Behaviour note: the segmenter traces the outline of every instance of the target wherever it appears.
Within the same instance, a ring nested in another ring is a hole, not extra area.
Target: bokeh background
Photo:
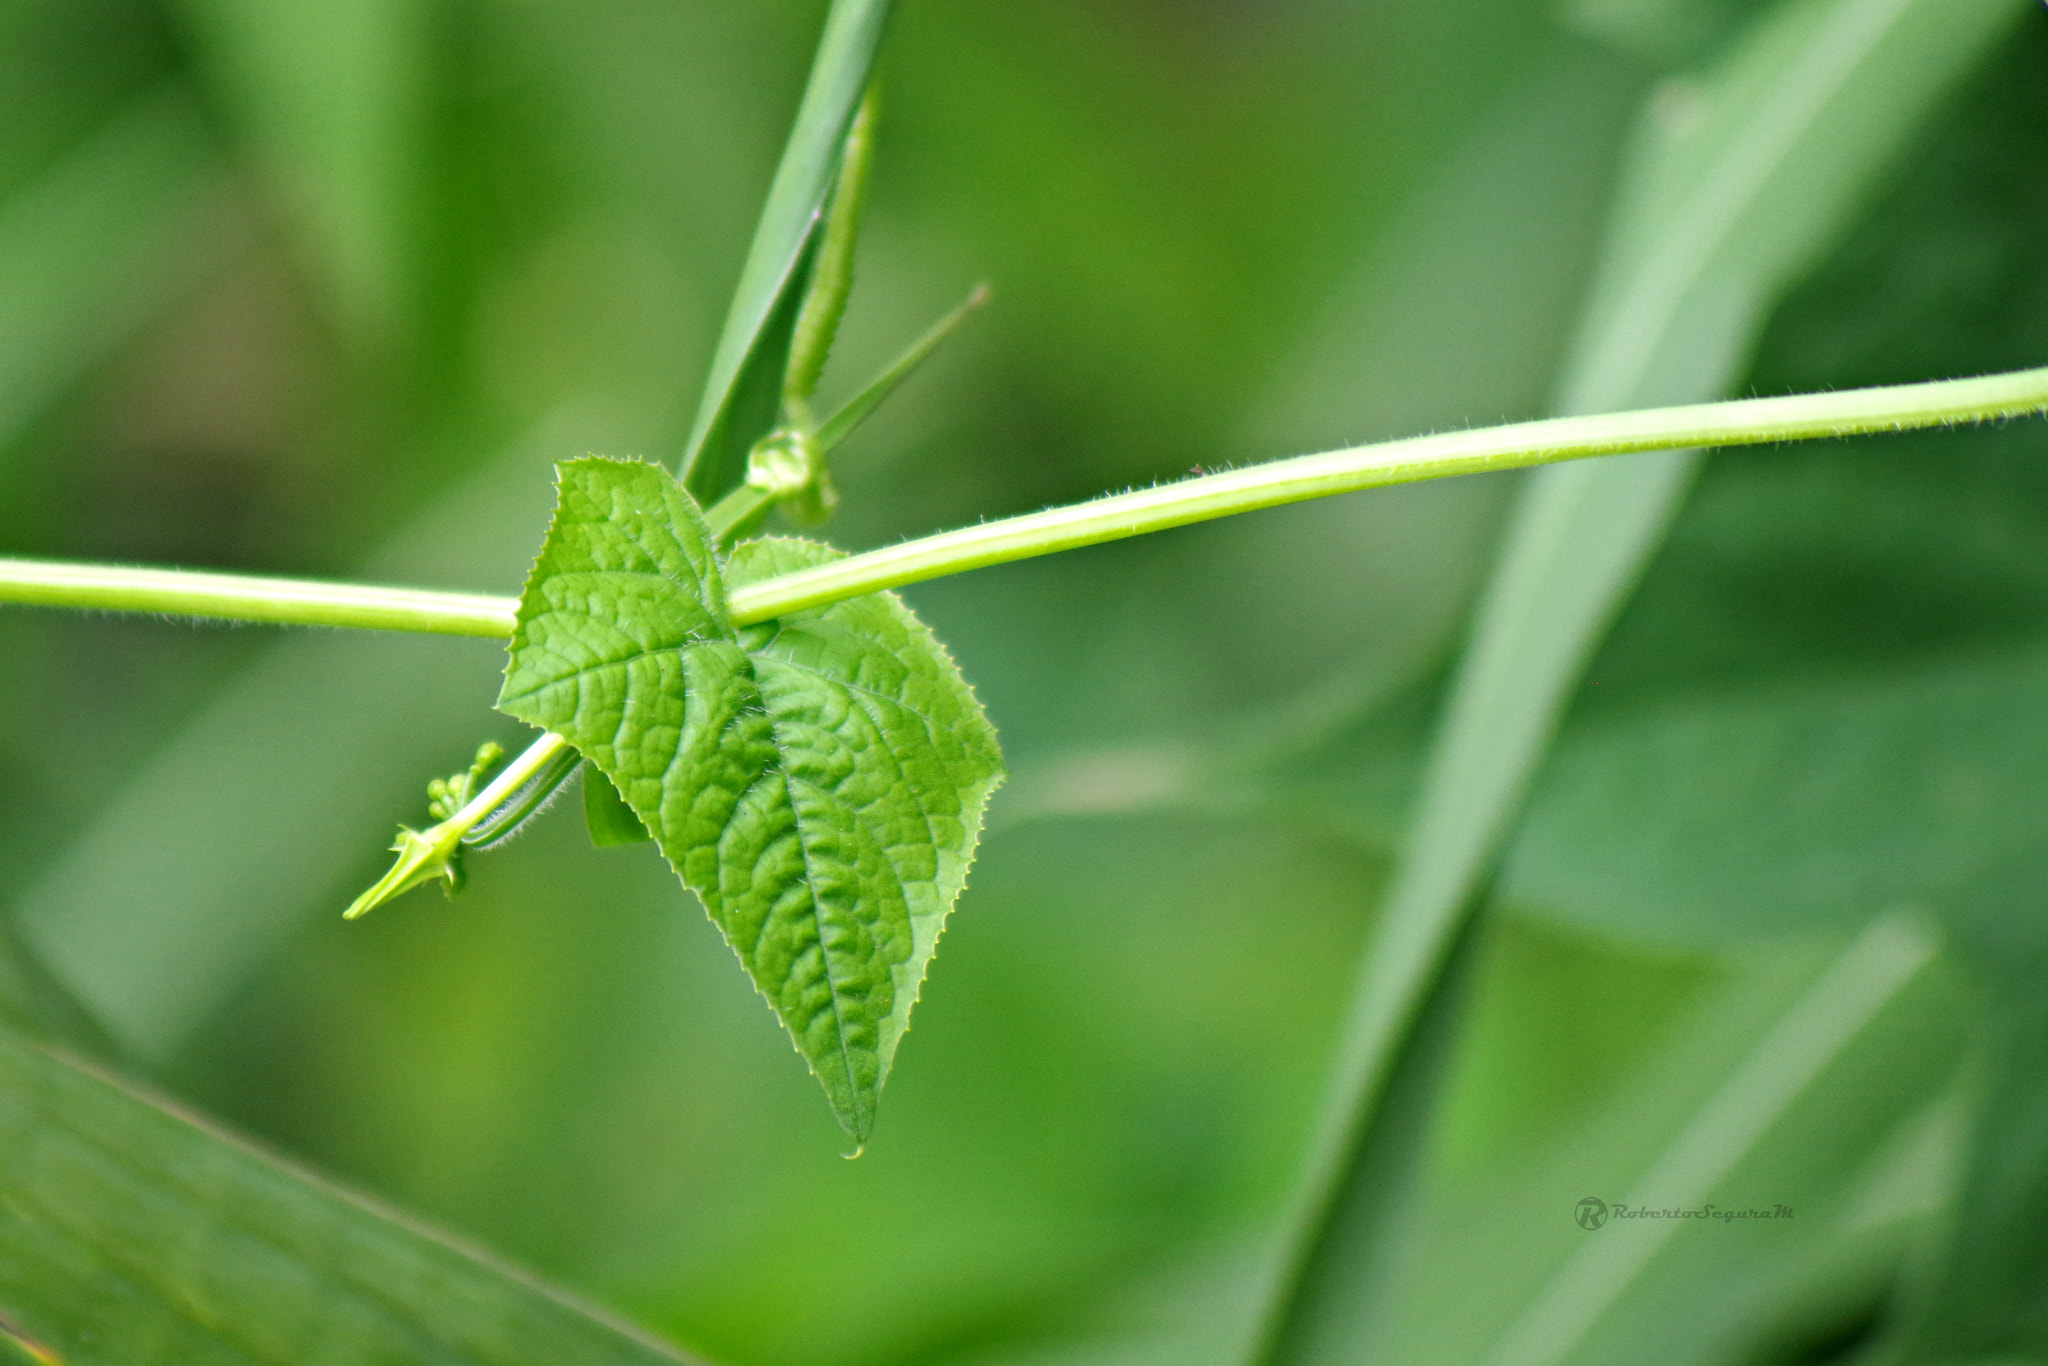
[[[650,847],[593,851],[570,803],[473,868],[460,901],[419,893],[352,926],[337,911],[381,870],[392,827],[424,817],[424,782],[518,730],[493,714],[495,644],[0,610],[0,905],[141,1074],[260,1141],[454,1229],[721,1362],[759,1364],[1234,1361],[1314,1120],[1357,953],[1400,847],[1416,776],[1517,479],[1501,475],[1332,500],[919,586],[906,594],[950,645],[1001,731],[1012,770],[887,1092],[875,1142],[856,1162],[775,1021]],[[0,552],[515,591],[547,517],[551,461],[591,452],[673,459],[817,36],[817,0],[3,0],[0,22]],[[826,387],[844,395],[980,280],[995,301],[837,457],[837,544],[853,549],[1210,466],[1549,411],[1600,274],[1639,131],[1787,0],[903,0],[884,46],[878,164],[850,319]],[[2019,425],[1714,457],[1592,670],[1498,884],[1384,1359],[1475,1362],[1573,1251],[1580,1196],[1620,1198],[1873,913],[1919,906],[2048,840],[2048,429]],[[1574,1359],[1810,1361],[1857,1341],[1948,1216],[1980,1106],[1991,991],[1954,955],[1898,993],[1743,1159],[1736,1195],[1799,1207],[1790,1226],[1690,1230],[1663,1248]],[[1783,393],[2048,362],[2048,14],[2022,6],[1938,87],[1728,355],[1734,389]]]

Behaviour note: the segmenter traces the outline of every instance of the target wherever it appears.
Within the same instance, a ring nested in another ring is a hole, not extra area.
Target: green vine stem
[[[355,919],[411,889],[437,879],[447,880],[451,888],[460,886],[458,861],[464,836],[548,768],[567,748],[567,740],[548,732],[504,768],[491,783],[448,818],[422,832],[403,827],[392,850],[400,856],[393,867],[344,912],[344,919]]]
[[[981,567],[1067,550],[1279,505],[1376,487],[1637,451],[1755,444],[1910,429],[2029,415],[2048,410],[2048,367],[1990,377],[1546,420],[1418,437],[1259,464],[926,537],[734,590],[729,605],[736,624],[745,625],[801,609]]]
[[[513,633],[517,601],[491,596],[391,587],[68,562],[0,558],[0,602],[126,612],[156,613],[287,624],[366,628],[503,638]]]
[[[1536,421],[1418,437],[1264,463],[938,534],[740,588],[729,599],[738,626],[936,577],[1299,501],[1382,486],[1647,450],[1759,444],[1997,420],[2048,412],[2048,367],[1985,377]],[[512,634],[514,599],[325,583],[0,559],[0,601],[329,626],[348,626],[503,637]]]

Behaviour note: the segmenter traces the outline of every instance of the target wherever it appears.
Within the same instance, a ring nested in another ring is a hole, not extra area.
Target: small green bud
[[[771,433],[755,445],[749,455],[747,483],[777,499],[789,499],[802,495],[818,478],[821,466],[815,442],[809,433],[790,427],[782,427]]]
[[[435,777],[427,786],[429,813],[438,821],[450,819],[469,802],[482,787],[490,772],[503,756],[503,748],[494,742],[486,741],[477,751],[471,767],[467,772],[445,778]]]

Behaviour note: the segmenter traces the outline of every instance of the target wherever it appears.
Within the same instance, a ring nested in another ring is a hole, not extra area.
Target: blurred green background
[[[337,911],[380,871],[391,827],[423,818],[423,783],[518,729],[495,717],[496,645],[0,610],[0,896],[24,937],[105,1023],[133,1067],[248,1134],[486,1244],[722,1362],[761,1364],[1234,1361],[1315,1114],[1357,950],[1391,868],[1441,692],[1516,481],[1495,476],[1338,499],[924,585],[906,594],[949,644],[1001,730],[1012,773],[891,1080],[873,1147],[855,1162],[772,1016],[651,848],[593,851],[567,806],[473,870],[458,902],[422,895],[347,927]],[[547,517],[550,462],[588,452],[674,458],[814,42],[823,6],[806,0],[0,0],[0,551],[514,591]],[[1741,0],[1035,0],[903,0],[884,46],[879,159],[851,317],[827,387],[844,394],[981,279],[996,301],[834,461],[844,506],[830,539],[851,549],[1229,462],[1546,412],[1587,307],[1633,138],[1774,6]],[[1873,914],[1929,904],[2048,845],[2037,796],[2048,750],[2048,428],[2020,425],[1714,457],[1583,689],[1499,881],[1385,1359],[1474,1362],[1578,1245],[1570,1209],[1588,1190],[1616,1200]],[[1689,1230],[1660,1251],[1575,1360],[1817,1360],[1861,1331],[1944,1216],[1981,1097],[1957,1082],[1999,1067],[1996,991],[1958,950],[1894,996],[1743,1161],[1742,1199],[1797,1204],[1796,1228]],[[1851,198],[1854,212],[1731,362],[1758,393],[1900,381],[2048,362],[2048,14],[2018,9]],[[1954,932],[2010,963],[2035,950],[2003,908]]]

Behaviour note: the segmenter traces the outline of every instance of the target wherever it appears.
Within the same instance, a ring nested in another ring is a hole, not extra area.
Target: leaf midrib
[[[800,817],[792,787],[795,781],[784,760],[785,746],[781,728],[772,708],[763,707],[776,746],[773,769],[784,787],[784,798],[792,812],[795,836],[804,864],[804,883],[817,942],[820,961],[832,999],[836,1038],[848,1089],[856,1114],[855,1138],[864,1142],[872,1126],[872,1107],[858,1078],[850,1052],[845,1014],[841,1004],[841,985],[833,964],[833,954],[827,942],[821,897],[805,821]],[[747,675],[757,697],[765,697],[754,669],[754,656],[742,647]]]

